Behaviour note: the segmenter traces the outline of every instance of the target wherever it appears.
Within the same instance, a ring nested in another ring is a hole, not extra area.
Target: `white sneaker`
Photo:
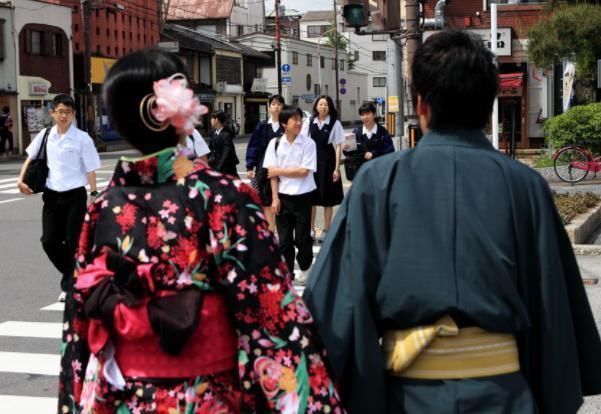
[[[311,271],[311,268],[308,269],[303,271],[301,271],[300,276],[296,277],[294,280],[294,284],[300,286],[305,286],[308,280],[309,275]]]
[[[66,292],[62,291],[58,297],[58,301],[61,302],[65,302],[66,300]]]
[[[317,241],[319,242],[317,243],[323,243],[325,240],[327,233],[327,231],[326,230],[322,230],[320,236]]]

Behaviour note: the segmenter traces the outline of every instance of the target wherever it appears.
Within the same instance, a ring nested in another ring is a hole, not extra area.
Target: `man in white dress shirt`
[[[302,273],[295,281],[299,285],[305,284],[313,259],[311,231],[311,219],[312,193],[316,187],[313,175],[316,169],[316,146],[314,141],[300,133],[303,113],[300,109],[290,106],[285,106],[279,115],[279,120],[284,129],[284,135],[280,138],[273,138],[267,147],[263,167],[268,169],[268,176],[271,180],[272,192],[272,207],[276,217],[276,222],[280,248],[290,271],[294,274],[295,245],[298,250],[296,258]],[[276,141],[278,145],[276,150]]]
[[[85,186],[89,183],[92,199],[98,195],[95,170],[101,167],[100,159],[92,139],[88,134],[72,125],[75,114],[75,104],[72,96],[60,94],[53,99],[51,115],[56,125],[52,127],[48,133],[46,146],[49,171],[45,189],[43,193],[42,232],[41,243],[50,260],[62,275],[59,301],[64,301],[72,282],[74,258],[80,232],[87,206],[87,196]],[[33,140],[26,150],[28,157],[24,163],[17,184],[21,193],[28,195],[34,193],[23,181],[24,174],[31,160],[37,158],[46,130],[42,130]]]

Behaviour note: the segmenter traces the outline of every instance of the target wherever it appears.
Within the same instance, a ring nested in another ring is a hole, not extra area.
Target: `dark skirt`
[[[328,207],[339,205],[342,201],[344,197],[343,189],[341,179],[334,183],[333,177],[336,161],[336,157],[334,147],[330,144],[325,145],[317,145],[317,170],[314,174],[314,179],[317,187],[313,196],[313,205]]]

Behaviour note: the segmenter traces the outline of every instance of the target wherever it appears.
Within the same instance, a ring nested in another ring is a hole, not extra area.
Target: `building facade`
[[[0,109],[6,106],[10,108],[11,114],[15,115],[18,111],[17,96],[16,42],[13,31],[14,21],[14,14],[13,16],[14,5],[8,2],[4,3],[0,2]],[[18,135],[17,130],[18,125],[15,125],[15,140]]]
[[[331,47],[320,45],[319,50],[312,42],[290,39],[281,39],[281,48],[282,92],[286,102],[297,106],[304,110],[311,111],[316,97],[322,94],[326,94],[335,97],[338,86],[341,105],[341,120],[346,123],[353,123],[359,121],[358,109],[361,104],[368,100],[367,91],[367,75],[353,70],[349,70],[343,62],[339,68],[339,84],[336,86],[334,64],[335,51]],[[269,55],[274,56],[274,37],[263,34],[252,34],[237,39],[238,42]],[[269,93],[274,94],[278,92],[278,82],[277,69],[274,65],[262,68],[262,76],[266,85],[265,90]]]

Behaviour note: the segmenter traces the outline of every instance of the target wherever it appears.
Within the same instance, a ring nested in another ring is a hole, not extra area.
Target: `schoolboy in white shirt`
[[[296,284],[302,285],[306,283],[310,267],[313,260],[311,229],[312,192],[317,188],[312,174],[316,171],[316,146],[313,140],[301,134],[302,120],[303,115],[301,109],[291,106],[285,106],[279,115],[279,120],[284,130],[284,135],[280,138],[273,138],[267,148],[263,165],[269,172],[268,176],[271,180],[273,199],[272,208],[276,216],[276,225],[281,250],[289,269],[293,274],[295,254],[295,245],[298,250],[296,257],[302,274],[294,280]]]
[[[86,184],[90,185],[90,195],[93,199],[98,195],[95,170],[100,169],[101,163],[92,138],[85,132],[75,127],[72,123],[75,116],[75,103],[71,95],[59,94],[53,99],[51,115],[56,124],[49,131],[43,130],[33,140],[26,150],[28,157],[24,163],[17,184],[21,193],[29,196],[33,192],[23,180],[24,175],[31,160],[37,157],[45,134],[47,131],[47,163],[49,171],[45,189],[43,193],[42,232],[41,243],[48,257],[62,275],[59,301],[65,302],[66,292],[70,289],[73,282],[74,258],[80,232],[87,207]]]

